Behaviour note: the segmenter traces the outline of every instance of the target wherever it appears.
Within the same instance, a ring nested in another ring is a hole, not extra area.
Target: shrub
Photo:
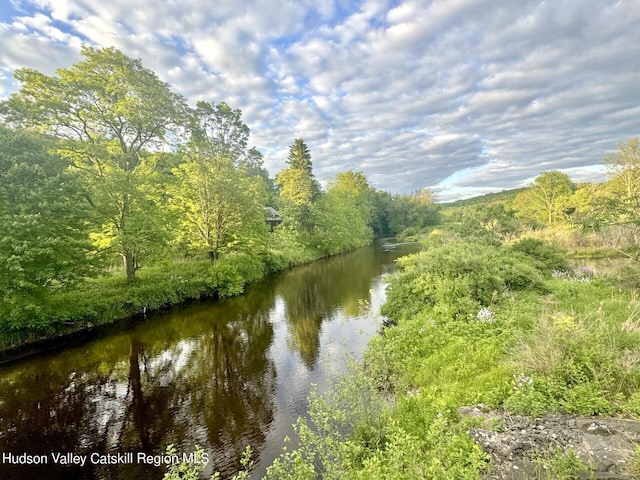
[[[512,251],[519,252],[525,255],[533,260],[532,264],[542,272],[549,273],[554,270],[563,271],[568,268],[566,253],[557,247],[551,245],[539,239],[531,238],[525,238],[510,246]]]
[[[521,254],[505,248],[480,244],[458,242],[438,247],[403,258],[399,262],[403,269],[393,281],[388,290],[387,302],[383,308],[383,314],[388,317],[387,325],[396,324],[399,320],[416,314],[425,308],[450,305],[455,307],[451,309],[454,316],[475,316],[481,307],[487,307],[499,301],[511,291],[530,289],[544,291],[544,285],[539,273],[527,263],[526,257]]]

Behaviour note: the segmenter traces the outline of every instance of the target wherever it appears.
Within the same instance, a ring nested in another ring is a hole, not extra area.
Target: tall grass
[[[548,412],[640,415],[640,305],[636,295],[582,270],[556,270],[567,262],[554,249],[526,243],[523,248],[499,247],[454,242],[401,260],[402,270],[391,282],[385,312],[390,317],[383,334],[373,339],[365,357],[365,363],[350,377],[340,382],[327,398],[313,398],[311,422],[299,421],[301,447],[284,452],[269,470],[268,479],[315,478],[390,478],[480,479],[489,467],[487,458],[466,432],[477,420],[460,418],[458,410],[461,406],[480,403],[518,413],[538,415]],[[557,479],[576,472],[570,452],[548,452],[548,458],[531,460],[552,466]],[[369,416],[357,414],[365,404],[377,405]]]

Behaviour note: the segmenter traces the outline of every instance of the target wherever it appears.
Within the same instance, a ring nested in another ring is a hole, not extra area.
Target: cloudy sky
[[[272,176],[284,167],[288,149],[295,138],[303,138],[310,148],[316,177],[322,181],[344,170],[362,170],[374,187],[394,193],[409,193],[423,187],[434,188],[442,201],[525,185],[544,170],[560,169],[577,181],[603,179],[602,158],[619,143],[640,133],[640,0],[134,0],[0,0],[0,99],[20,88],[12,77],[14,69],[25,66],[51,74],[80,60],[80,47],[84,44],[102,47],[112,46],[137,59],[190,101],[224,101],[243,112],[243,119],[251,130],[251,142],[261,150]]]

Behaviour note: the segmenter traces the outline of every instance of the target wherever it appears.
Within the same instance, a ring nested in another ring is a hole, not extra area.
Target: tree
[[[629,246],[637,247],[640,242],[640,142],[637,136],[619,144],[617,153],[605,157],[604,162],[607,167],[609,179],[605,184],[597,187],[597,195],[592,200],[589,210],[584,216],[584,224],[595,231],[613,230],[611,227],[616,227],[624,233],[619,237],[627,237],[624,242],[616,242],[604,241],[607,246],[615,249],[631,258],[637,260],[640,252],[634,255],[622,250]]]
[[[437,224],[439,220],[439,214],[435,206],[435,196],[428,188],[424,188],[409,195],[394,195],[387,207],[388,209],[387,217],[389,230],[395,234],[406,233],[415,234],[426,227]]]
[[[77,175],[67,170],[67,162],[58,156],[47,152],[56,145],[51,139],[19,131],[14,131],[0,127],[0,247],[0,317],[2,322],[10,322],[13,327],[34,326],[45,321],[43,306],[46,295],[52,288],[68,286],[93,272],[92,249],[87,233],[87,205],[83,198],[81,186]]]
[[[197,130],[206,140],[213,156],[230,158],[237,166],[249,156],[254,159],[252,155],[247,152],[247,146],[250,133],[248,126],[243,123],[241,110],[233,109],[223,102],[217,104],[200,101],[196,107]]]
[[[259,177],[263,183],[263,188],[267,196],[266,203],[273,205],[277,194],[274,181],[269,176],[268,171],[264,168],[263,155],[256,147],[247,148],[251,129],[242,121],[242,113],[240,109],[233,109],[223,101],[217,104],[202,101],[197,103],[194,113],[194,124],[192,129],[193,141],[207,143],[208,155],[212,158],[227,158],[232,160],[233,164],[250,177]]]
[[[305,170],[310,175],[312,175],[312,169],[311,156],[308,147],[304,142],[303,139],[295,139],[293,144],[290,147],[287,162],[290,168]]]
[[[310,234],[313,228],[312,210],[315,202],[321,194],[320,186],[313,176],[311,158],[308,148],[302,139],[296,139],[293,145],[291,145],[287,162],[289,168],[282,171],[276,176],[276,182],[279,188],[280,204],[284,227],[291,229],[299,235],[306,237]],[[311,239],[307,238],[302,242],[307,242]]]
[[[626,215],[631,215],[635,218],[634,222],[638,220],[637,212],[640,205],[640,139],[636,137],[620,143],[616,154],[606,156],[604,162],[607,168],[610,179],[610,190],[616,197],[622,209],[626,211]]]
[[[541,223],[552,224],[556,223],[562,220],[566,217],[566,209],[568,205],[569,199],[574,189],[574,185],[567,175],[558,171],[552,171],[543,173],[536,178],[531,186],[521,193],[514,199],[513,206],[519,217],[530,218]]]
[[[369,243],[372,238],[372,224],[373,207],[372,190],[362,172],[355,173],[351,171],[338,174],[329,183],[326,194],[321,197],[315,212],[316,226],[318,233],[316,243],[321,246],[326,254],[334,254],[345,250],[349,250]]]
[[[223,102],[217,105],[199,102],[194,113],[194,124],[190,142],[183,150],[182,162],[173,172],[177,181],[175,187],[171,192],[171,202],[173,209],[180,215],[178,239],[186,244],[192,253],[206,254],[213,263],[220,255],[234,250],[261,249],[266,241],[267,228],[264,218],[264,207],[266,203],[267,189],[262,173],[262,156],[256,148],[246,149],[249,133],[248,127],[242,123],[240,110],[233,110]]]
[[[220,255],[235,250],[262,250],[266,241],[267,227],[264,218],[264,192],[258,178],[248,176],[238,169],[228,157],[212,157],[207,149],[191,145],[182,164],[173,171],[177,180],[176,188],[172,192],[171,202],[180,217],[178,237],[196,254],[206,254],[212,262],[218,259]]]
[[[150,175],[156,173],[159,156],[149,153],[165,147],[179,137],[186,107],[185,99],[174,93],[152,72],[144,68],[139,60],[133,60],[114,48],[98,49],[83,46],[82,55],[86,58],[67,69],[59,69],[55,78],[31,69],[18,69],[14,75],[22,84],[20,91],[9,98],[10,120],[18,120],[28,126],[33,126],[62,140],[58,152],[84,174],[90,201],[102,218],[102,228],[94,233],[96,243],[114,251],[122,257],[128,280],[134,280],[140,254],[139,246],[145,237],[153,236],[149,228],[163,223],[147,221],[159,212],[147,209],[154,204],[149,195],[141,191]]]

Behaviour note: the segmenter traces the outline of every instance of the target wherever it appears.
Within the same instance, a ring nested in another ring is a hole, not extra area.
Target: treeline
[[[575,253],[591,255],[596,254],[618,254],[639,260],[640,247],[640,146],[638,137],[619,143],[617,152],[604,157],[604,163],[607,170],[607,181],[600,183],[575,183],[564,173],[557,171],[543,172],[526,188],[440,205],[441,225],[461,236],[473,236],[499,242],[512,242],[524,237],[531,237],[550,242]]]
[[[0,335],[6,344],[134,314],[203,295],[230,295],[240,293],[245,283],[272,271],[365,245],[376,236],[393,235],[414,224],[416,214],[434,223],[438,218],[429,191],[407,196],[392,195],[372,189],[361,172],[342,172],[329,181],[325,190],[314,177],[309,147],[299,138],[290,146],[286,169],[270,179],[259,150],[249,144],[250,129],[243,123],[241,111],[221,102],[199,102],[193,107],[152,72],[114,48],[82,48],[83,60],[50,76],[29,68],[14,72],[22,88],[0,104]],[[280,213],[281,225],[268,225],[265,218],[273,215],[271,207]]]

